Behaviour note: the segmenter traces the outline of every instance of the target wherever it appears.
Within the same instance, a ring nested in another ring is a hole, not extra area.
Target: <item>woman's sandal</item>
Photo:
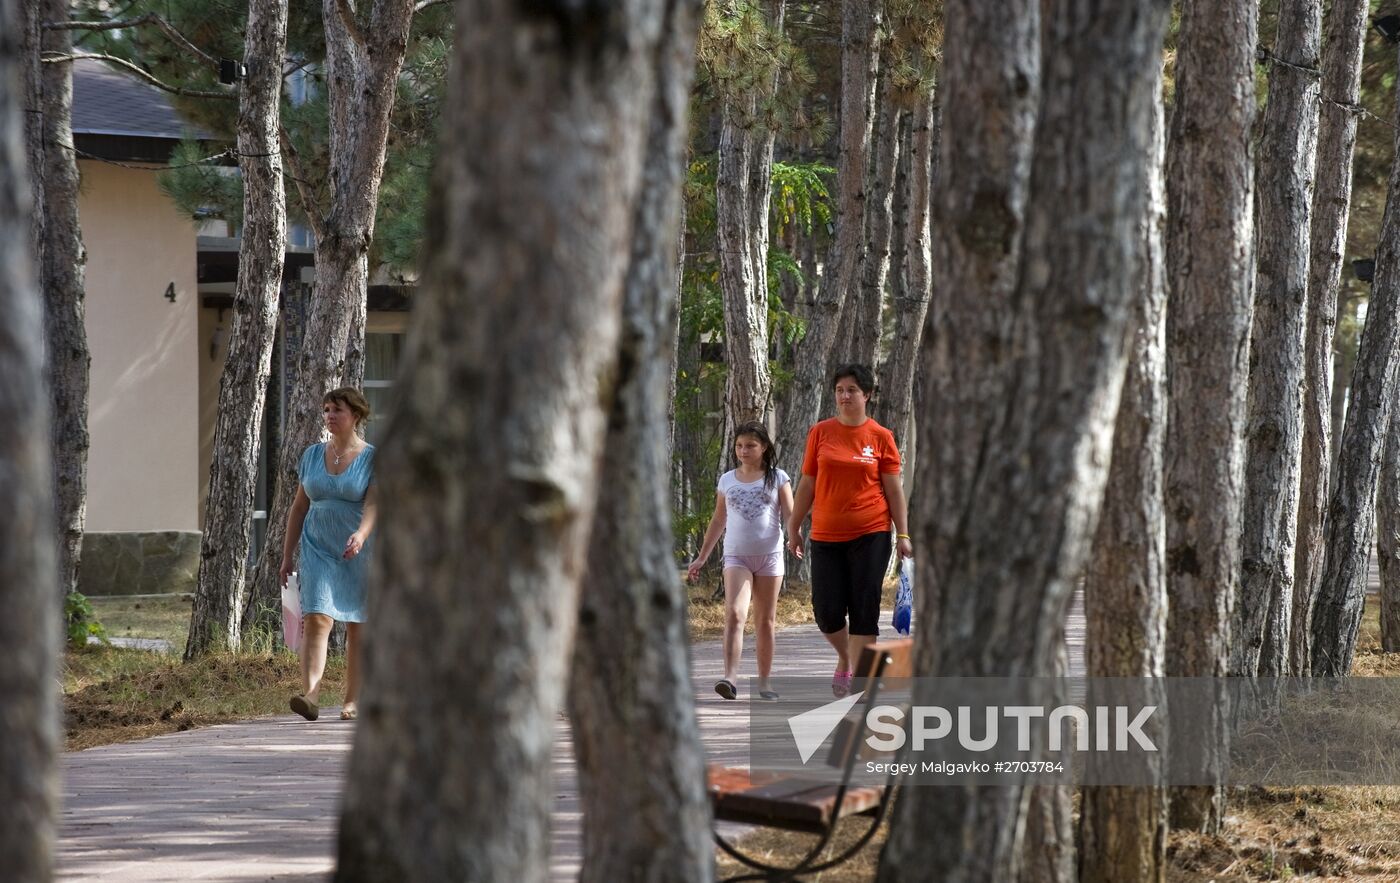
[[[350,708],[343,708],[340,714],[340,720],[357,720],[357,708],[352,707]]]
[[[759,691],[759,698],[768,701],[775,701],[779,699],[779,695],[776,691],[769,689],[765,689]]]
[[[735,700],[737,697],[737,688],[735,684],[727,679],[722,679],[716,683],[714,688],[716,693],[726,700]]]
[[[831,686],[833,694],[836,698],[841,698],[846,696],[850,693],[852,680],[852,671],[837,670],[834,674]]]
[[[291,710],[300,715],[309,721],[314,721],[318,719],[319,715],[319,707],[316,703],[308,699],[303,695],[296,695],[291,698],[289,702]]]

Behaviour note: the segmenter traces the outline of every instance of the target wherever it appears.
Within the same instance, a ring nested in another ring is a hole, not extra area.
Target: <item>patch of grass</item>
[[[737,847],[747,855],[767,864],[790,867],[801,861],[817,842],[816,835],[770,829],[757,829],[741,839]],[[876,878],[880,853],[887,836],[889,823],[887,819],[864,847],[848,860],[833,868],[811,875],[805,875],[797,879],[835,883],[868,883]],[[856,843],[867,831],[872,820],[868,817],[857,816],[844,818],[838,823],[831,840],[823,851],[821,860],[829,860]],[[721,850],[717,850],[717,880],[751,869],[740,863]]]
[[[180,663],[178,656],[96,645],[67,652],[62,675],[66,750],[76,750],[210,725],[287,712],[287,698],[299,689],[299,663],[293,654],[217,654],[189,664]],[[330,657],[320,701],[325,705],[339,704],[344,675],[344,656]]]
[[[154,638],[168,640],[175,653],[183,652],[187,639],[193,600],[192,595],[173,595],[156,598],[131,598],[115,596],[89,598],[95,617],[105,627],[108,637]]]

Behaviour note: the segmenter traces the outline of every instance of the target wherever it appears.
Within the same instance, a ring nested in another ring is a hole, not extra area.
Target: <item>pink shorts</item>
[[[785,573],[785,565],[783,552],[768,554],[742,555],[724,555],[723,564],[724,570],[733,567],[748,569],[754,576],[775,577],[782,577]]]

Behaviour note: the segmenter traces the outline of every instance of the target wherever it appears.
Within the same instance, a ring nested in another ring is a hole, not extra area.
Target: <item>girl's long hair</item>
[[[734,434],[734,443],[742,436],[749,435],[758,440],[763,447],[762,464],[764,471],[764,490],[772,490],[776,479],[776,454],[773,443],[764,425],[758,422],[746,422],[737,427]]]

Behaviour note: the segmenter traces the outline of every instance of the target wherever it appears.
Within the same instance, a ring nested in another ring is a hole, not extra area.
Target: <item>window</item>
[[[380,443],[388,414],[395,400],[393,386],[399,365],[403,335],[396,333],[366,333],[366,339],[364,392],[372,410],[372,418],[365,432],[367,441],[376,445]]]

